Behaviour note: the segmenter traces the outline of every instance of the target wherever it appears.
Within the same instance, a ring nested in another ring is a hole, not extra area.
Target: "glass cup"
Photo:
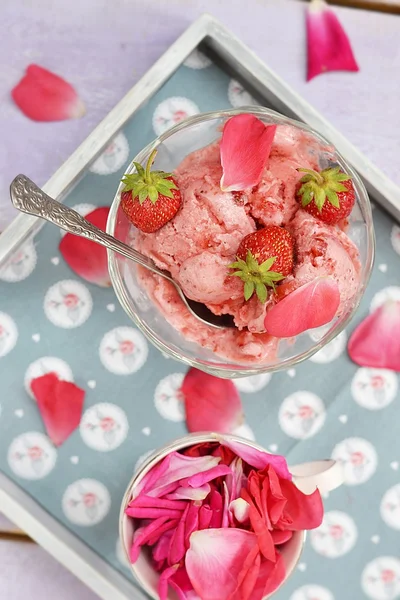
[[[147,458],[134,475],[127,488],[122,501],[119,520],[119,529],[120,537],[125,554],[130,564],[129,556],[135,530],[134,520],[125,514],[125,510],[133,496],[136,487],[150,469],[172,452],[181,450],[195,444],[207,442],[214,442],[223,438],[255,448],[264,452],[268,452],[259,445],[251,441],[232,435],[227,435],[207,433],[190,434],[175,441],[154,452],[151,456]],[[137,561],[130,566],[137,581],[150,597],[156,600],[160,597],[157,591],[159,575],[152,566],[149,554],[144,547],[141,551]],[[285,562],[286,570],[285,579],[278,588],[282,587],[292,574],[298,563],[304,547],[306,531],[296,531],[290,540],[282,546],[281,553]],[[168,600],[176,600],[177,596],[171,591]],[[263,600],[270,598],[275,595],[276,591],[272,594],[264,597]],[[306,467],[313,464],[309,462]]]
[[[112,285],[121,304],[131,319],[153,344],[165,354],[187,364],[219,377],[228,378],[238,378],[290,368],[299,362],[309,358],[327,344],[343,330],[352,318],[361,300],[370,276],[374,255],[374,237],[371,207],[365,187],[357,174],[328,141],[305,125],[263,107],[250,107],[231,110],[199,114],[180,123],[161,135],[138,154],[134,160],[144,166],[153,149],[158,148],[154,169],[172,172],[187,155],[218,140],[225,121],[235,115],[243,113],[252,113],[266,124],[289,125],[299,128],[312,135],[323,149],[318,157],[320,169],[335,163],[352,176],[356,199],[346,233],[358,248],[361,266],[358,288],[352,300],[345,308],[340,317],[335,317],[328,325],[304,332],[292,339],[283,339],[279,341],[276,354],[267,361],[250,363],[225,359],[208,348],[189,340],[169,322],[156,306],[146,290],[138,281],[137,265],[109,250],[109,268]],[[131,245],[135,229],[128,220],[120,205],[120,198],[124,184],[120,184],[112,204],[107,226],[108,233]],[[136,172],[132,163],[126,173]],[[186,310],[182,301],[182,311]]]

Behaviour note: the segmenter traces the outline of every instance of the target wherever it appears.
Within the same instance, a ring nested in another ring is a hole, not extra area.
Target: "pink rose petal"
[[[220,443],[230,449],[245,462],[249,465],[257,469],[262,470],[268,465],[272,465],[275,471],[280,478],[289,479],[289,481],[292,477],[288,469],[286,460],[283,456],[271,454],[265,451],[262,451],[242,443],[227,439],[221,439]]]
[[[33,394],[37,402],[37,406],[44,424],[47,434],[56,447],[62,445],[73,432],[78,428],[82,413],[85,395],[85,391],[71,382],[60,380],[58,376],[54,373],[48,373],[32,380],[30,386]]]
[[[12,90],[11,94],[15,103],[26,116],[35,121],[57,121],[82,117],[85,112],[85,107],[83,103],[72,86],[62,78],[48,70],[34,64],[28,66],[24,76]]]
[[[266,125],[254,115],[248,114],[241,114],[230,118],[224,126],[220,147],[222,170],[221,187],[222,191],[240,191],[253,187],[259,183],[270,154],[272,145],[276,130],[276,125]]]
[[[174,589],[178,596],[178,600],[198,600],[198,596],[194,591],[191,583],[187,574],[186,568],[179,568],[176,572],[169,580],[170,586]]]
[[[171,527],[171,529],[162,534],[158,540],[153,547],[152,554],[153,557],[156,562],[161,562],[166,560],[168,556],[169,552],[171,539],[174,533]]]
[[[312,494],[307,495],[300,491],[293,482],[281,479],[280,484],[282,495],[286,500],[285,510],[285,514],[288,521],[286,525],[281,522],[280,527],[291,531],[301,531],[314,529],[320,526],[322,522],[324,513],[324,508],[321,496],[317,488]]]
[[[202,472],[207,471],[218,465],[220,461],[220,457],[207,456],[193,457],[187,456],[174,452],[167,456],[165,460],[167,459],[165,471],[162,465],[156,470],[157,478],[153,477],[149,474],[149,478],[145,484],[144,491],[150,496],[161,496],[168,493],[172,493],[178,487],[180,487],[180,483],[174,487],[174,483]]]
[[[168,499],[181,500],[189,500],[200,501],[205,499],[209,494],[211,489],[209,484],[205,482],[205,484],[195,488],[186,486],[181,486],[173,492],[167,496]]]
[[[281,545],[285,543],[290,540],[293,535],[293,531],[283,531],[275,529],[271,533],[273,541],[275,545]]]
[[[337,283],[329,277],[319,277],[289,294],[267,312],[264,323],[265,329],[270,335],[280,338],[288,338],[296,336],[303,332],[329,323],[335,316],[340,303],[340,293]]]
[[[185,508],[185,504],[179,500],[169,499],[147,496],[145,494],[141,494],[129,502],[128,507],[156,508],[164,508],[183,511]]]
[[[130,552],[130,559],[132,563],[135,563],[140,553],[141,546],[147,544],[151,541],[153,544],[166,532],[176,527],[179,519],[173,520],[169,520],[165,517],[161,517],[151,521],[149,524],[136,530],[132,546]]]
[[[148,519],[156,519],[162,517],[170,519],[176,519],[180,518],[182,513],[181,510],[176,510],[163,508],[135,507],[127,507],[124,512],[129,516],[133,518]]]
[[[201,530],[206,529],[210,526],[211,520],[213,517],[213,512],[209,506],[205,505],[204,505],[200,507],[199,514],[199,522],[198,529]]]
[[[190,537],[192,533],[196,530],[201,529],[199,522],[199,512],[201,507],[200,503],[192,502],[189,508],[186,520],[185,527],[185,546],[187,550],[190,544]]]
[[[108,268],[107,249],[87,239],[74,235],[71,233],[67,233],[63,236],[59,245],[59,249],[64,259],[70,268],[82,278],[101,287],[110,287],[111,283]],[[105,231],[109,212],[109,207],[100,207],[89,213],[85,218],[91,223]]]
[[[237,589],[239,577],[245,562],[250,552],[254,552],[254,548],[257,544],[256,536],[252,533],[240,529],[230,528],[223,529],[211,529],[193,532],[190,539],[190,547],[187,552],[185,562],[188,575],[194,589],[202,600],[227,600]]]
[[[217,465],[211,469],[202,473],[198,473],[186,479],[181,481],[181,486],[189,486],[195,488],[200,487],[205,484],[219,477],[233,474],[229,466],[223,465]]]
[[[389,369],[400,372],[400,301],[388,300],[360,323],[351,336],[348,345],[348,352],[351,359],[357,364],[363,367]]]
[[[242,524],[248,522],[249,518],[250,505],[242,498],[238,498],[229,503],[229,510],[238,522]]]
[[[243,420],[243,409],[238,390],[232,381],[215,377],[191,367],[184,378],[181,390],[184,397],[187,427],[190,432],[207,431],[215,431],[223,433],[231,432],[240,425]]]
[[[168,587],[170,579],[176,572],[180,565],[175,565],[165,569],[161,574],[158,584],[158,592],[160,600],[168,600]]]
[[[307,81],[318,75],[331,71],[360,71],[354,56],[348,37],[334,12],[328,6],[324,0],[312,0],[308,6],[306,21],[307,33],[307,48],[308,58]]]
[[[190,506],[187,502],[186,507],[178,524],[172,536],[169,550],[168,561],[170,565],[173,565],[180,562],[184,558],[186,550],[185,541],[185,532],[186,520],[188,512]]]
[[[215,489],[213,489],[210,494],[209,502],[210,504],[210,508],[212,511],[212,517],[209,526],[212,528],[222,528],[223,506],[223,499],[221,494]]]
[[[276,558],[275,562],[267,561],[263,561],[260,568],[259,576],[251,596],[251,600],[263,600],[265,596],[273,593],[282,583],[285,579],[286,575],[286,568],[284,560],[279,552],[276,552]]]

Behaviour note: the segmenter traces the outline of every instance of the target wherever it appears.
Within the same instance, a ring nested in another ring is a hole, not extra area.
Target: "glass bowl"
[[[334,163],[352,176],[357,201],[349,218],[349,224],[346,233],[358,248],[361,267],[358,289],[340,317],[335,317],[328,325],[302,333],[294,339],[280,339],[275,355],[263,362],[233,361],[220,356],[210,349],[187,339],[161,313],[144,287],[139,283],[137,265],[113,252],[108,253],[110,277],[116,294],[122,306],[132,320],[151,342],[165,354],[187,364],[222,378],[238,378],[290,368],[297,363],[310,357],[328,343],[344,329],[353,316],[361,300],[370,276],[374,255],[374,237],[371,207],[365,187],[357,174],[328,141],[304,124],[285,117],[274,111],[260,107],[250,107],[231,110],[199,114],[180,123],[167,131],[146,147],[133,159],[144,166],[153,149],[158,148],[154,169],[172,172],[187,155],[210,144],[220,138],[224,122],[236,114],[251,113],[267,124],[290,125],[301,129],[315,138],[321,149],[318,160],[321,169]],[[124,184],[120,184],[112,204],[107,225],[108,233],[131,245],[136,229],[128,220],[120,205],[120,198]],[[126,173],[136,172],[132,162]],[[182,311],[186,310],[182,302]]]

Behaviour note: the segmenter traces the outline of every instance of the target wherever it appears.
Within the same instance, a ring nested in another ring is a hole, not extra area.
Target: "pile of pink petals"
[[[260,600],[277,589],[285,578],[285,563],[281,553],[282,547],[293,537],[293,532],[316,528],[322,523],[323,506],[319,490],[307,496],[294,485],[284,457],[267,453],[238,442],[223,440],[192,445],[181,452],[173,452],[153,467],[136,486],[134,494],[125,511],[127,515],[135,520],[135,530],[130,555],[131,562],[135,563],[145,545],[156,571],[160,574],[158,592],[161,600],[167,600],[169,585],[181,600]]]

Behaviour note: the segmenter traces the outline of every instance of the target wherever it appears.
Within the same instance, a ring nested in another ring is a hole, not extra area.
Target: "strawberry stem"
[[[297,171],[299,172],[303,172],[313,176],[314,179],[318,185],[323,185],[324,183],[324,179],[322,175],[318,172],[314,170],[310,169],[302,168],[298,168]]]
[[[157,153],[157,149],[154,149],[151,153],[147,162],[145,171],[145,175],[144,179],[147,184],[151,184],[152,183],[151,174],[151,168],[155,159],[155,157]]]

